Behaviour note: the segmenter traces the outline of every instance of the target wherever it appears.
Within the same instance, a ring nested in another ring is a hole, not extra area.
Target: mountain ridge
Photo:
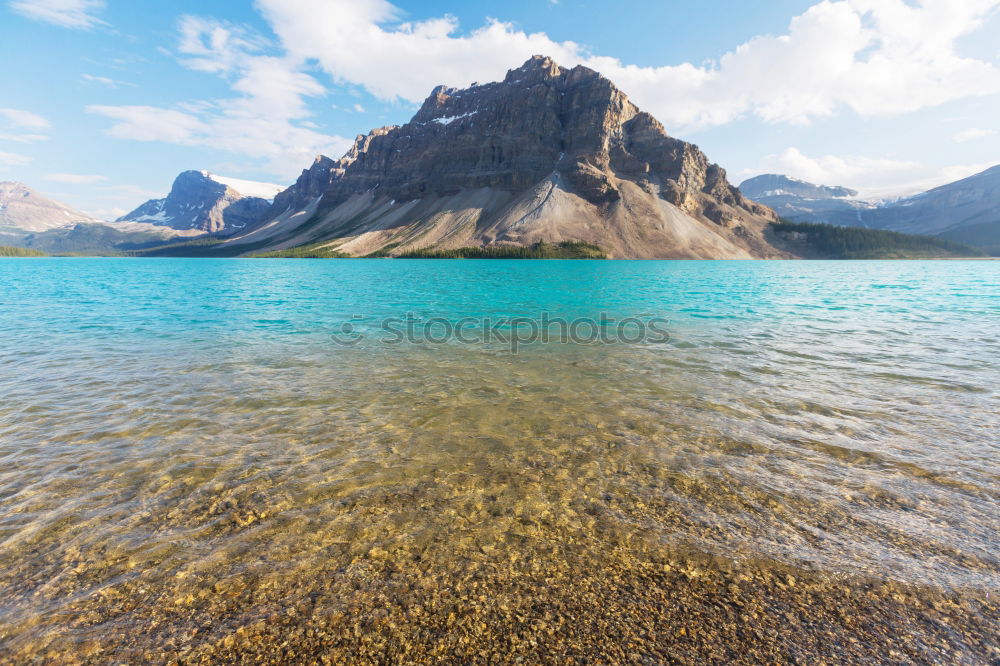
[[[914,234],[929,235],[993,250],[1000,250],[1000,164],[973,175],[911,196],[889,201],[871,201],[830,197],[811,197],[787,191],[778,192],[761,190],[771,182],[764,176],[742,182],[739,189],[747,188],[749,196],[756,195],[764,203],[771,206],[783,217],[794,221],[864,227]],[[823,188],[799,180],[806,186],[801,192],[815,192],[809,188]]]
[[[746,196],[755,200],[765,197],[773,197],[789,195],[813,199],[840,199],[858,196],[858,191],[839,186],[818,185],[785,175],[775,174],[764,174],[744,181],[737,188]]]
[[[6,228],[15,233],[32,233],[67,227],[80,222],[98,222],[97,219],[78,211],[63,203],[44,196],[25,184],[17,181],[2,181],[0,185],[0,228]]]
[[[362,256],[374,253],[401,254],[415,250],[578,241],[600,246],[616,257],[739,258],[787,256],[766,242],[766,224],[777,218],[771,209],[748,200],[727,181],[724,169],[710,162],[695,145],[670,137],[655,118],[639,109],[605,77],[583,66],[566,70],[547,57],[537,55],[499,81],[460,89],[436,86],[409,123],[360,134],[349,151],[337,161],[320,155],[292,186],[277,196],[267,219],[226,241],[230,251],[274,251],[320,242],[349,255]]]
[[[0,184],[0,244],[55,254],[113,255],[139,248],[204,234],[200,230],[185,229],[179,230],[146,222],[101,220],[76,211],[65,204],[45,197],[23,183],[7,181]]]

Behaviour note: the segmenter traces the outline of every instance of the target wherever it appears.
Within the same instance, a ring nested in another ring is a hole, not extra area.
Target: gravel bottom
[[[770,663],[941,663],[996,664],[1000,656],[1000,607],[986,595],[945,594],[895,583],[830,578],[785,567],[733,566],[707,557],[676,558],[657,563],[632,561],[612,553],[601,563],[556,552],[527,561],[492,558],[466,562],[453,570],[421,569],[419,561],[398,562],[385,552],[371,552],[344,570],[315,571],[308,581],[296,574],[294,587],[251,575],[220,581],[168,606],[143,596],[143,591],[47,619],[71,630],[39,642],[20,642],[1,651],[5,663],[335,663],[339,664],[502,663],[551,664]]]

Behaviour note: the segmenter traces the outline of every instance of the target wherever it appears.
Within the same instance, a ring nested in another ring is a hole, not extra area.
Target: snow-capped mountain
[[[20,232],[42,232],[52,229],[69,227],[81,222],[97,222],[97,220],[62,203],[45,197],[22,183],[16,182],[0,182],[0,227],[15,233]]]
[[[285,188],[279,185],[221,177],[206,171],[185,171],[177,176],[167,197],[148,201],[116,221],[121,222],[141,222],[183,230],[195,229],[209,233],[234,233],[259,220],[269,210],[271,199]]]
[[[742,182],[738,188],[746,197],[773,208],[781,217],[797,221],[819,223],[825,222],[847,226],[859,224],[864,211],[878,207],[879,203],[856,198],[859,192],[845,187],[820,185],[784,175],[766,174]]]
[[[1000,165],[972,176],[910,197],[885,200],[864,200],[853,198],[857,193],[846,188],[819,186],[785,176],[773,175],[760,176],[744,182],[738,187],[747,197],[771,207],[781,216],[795,221],[828,223],[844,226],[858,226],[918,234],[933,235],[980,247],[1000,249]]]
[[[857,196],[858,192],[844,187],[834,186],[817,185],[795,178],[783,175],[771,174],[765,174],[747,180],[740,184],[739,188],[744,195],[755,200],[760,200],[766,198],[789,197],[797,197],[815,200],[844,199]]]

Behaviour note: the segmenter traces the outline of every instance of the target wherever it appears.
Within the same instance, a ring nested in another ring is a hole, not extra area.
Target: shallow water
[[[824,581],[873,581],[974,602],[957,615],[988,634],[998,616],[987,594],[1000,591],[1000,262],[607,262],[46,259],[0,261],[0,656],[182,657],[209,644],[229,646],[258,622],[327,627],[337,613],[379,619],[362,599],[427,604],[485,576],[558,576],[590,565],[617,567],[627,579],[643,567],[684,572],[685,580],[742,567]],[[664,318],[670,340],[615,344],[525,343],[514,354],[504,341],[387,344],[381,321],[411,314],[419,327],[436,317],[453,322],[465,317]],[[972,661],[998,658],[997,646],[953,628],[947,653]],[[345,321],[361,339],[351,346],[333,340]]]

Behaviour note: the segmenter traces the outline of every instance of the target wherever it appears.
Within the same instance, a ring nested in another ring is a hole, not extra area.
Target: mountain
[[[860,212],[877,208],[878,203],[855,199],[859,192],[845,187],[818,185],[784,175],[766,174],[744,181],[738,188],[744,196],[772,208],[782,218],[803,222],[860,225]]]
[[[975,175],[881,207],[864,218],[865,223],[871,227],[942,236],[949,239],[981,246],[1000,246],[1000,164]]]
[[[81,223],[66,227],[27,235],[17,239],[13,244],[19,247],[36,250],[49,254],[118,255],[153,246],[159,246],[170,242],[183,241],[194,236],[204,236],[202,232],[194,230],[176,230],[165,227],[142,223],[98,222],[100,223]]]
[[[115,255],[169,242],[177,242],[206,233],[200,229],[188,227],[180,229],[157,225],[148,222],[127,220],[107,222],[90,217],[65,205],[42,196],[22,183],[0,182],[0,245],[5,245],[36,250],[51,254]],[[225,191],[220,199],[239,197],[235,203],[224,208],[227,219],[234,224],[247,224],[258,219],[271,206],[266,199],[243,197],[228,185],[219,182],[218,187]],[[273,196],[280,186],[226,179],[229,184],[239,184],[250,191]],[[173,209],[164,205],[164,211]]]
[[[814,185],[783,176],[766,175],[751,179],[739,185],[743,194],[774,208],[781,217],[800,222],[822,222],[844,226],[857,226],[916,234],[931,235],[1000,252],[1000,165],[972,176],[910,197],[887,202],[849,199],[836,195],[838,191],[855,196],[852,190]]]
[[[66,205],[43,196],[24,184],[16,182],[0,182],[0,229],[6,232],[5,236],[17,236],[27,232],[42,232],[47,230],[71,226],[79,222],[96,222],[97,220]]]
[[[767,197],[780,197],[785,196],[816,200],[838,199],[857,196],[858,192],[844,187],[833,187],[822,185],[817,185],[783,175],[767,174],[744,181],[739,187],[740,191],[746,196],[756,200]]]
[[[549,58],[536,55],[501,81],[459,90],[442,86],[435,88],[411,121],[404,125],[380,128],[357,138],[352,148],[338,160],[320,156],[290,188],[275,197],[268,219],[227,241],[219,251],[235,254],[274,251],[319,243],[327,249],[359,257],[373,253],[397,255],[421,249],[511,246],[577,241],[597,245],[613,257],[738,258],[788,256],[772,247],[765,238],[767,224],[777,218],[771,210],[747,199],[727,181],[725,171],[709,161],[695,145],[670,137],[656,119],[640,110],[607,79],[587,67],[561,68]]]
[[[282,190],[281,186],[220,177],[205,171],[185,171],[177,176],[167,197],[148,201],[116,221],[148,223],[180,230],[193,229],[205,232],[226,234],[237,232],[259,221],[271,208],[270,200]]]

